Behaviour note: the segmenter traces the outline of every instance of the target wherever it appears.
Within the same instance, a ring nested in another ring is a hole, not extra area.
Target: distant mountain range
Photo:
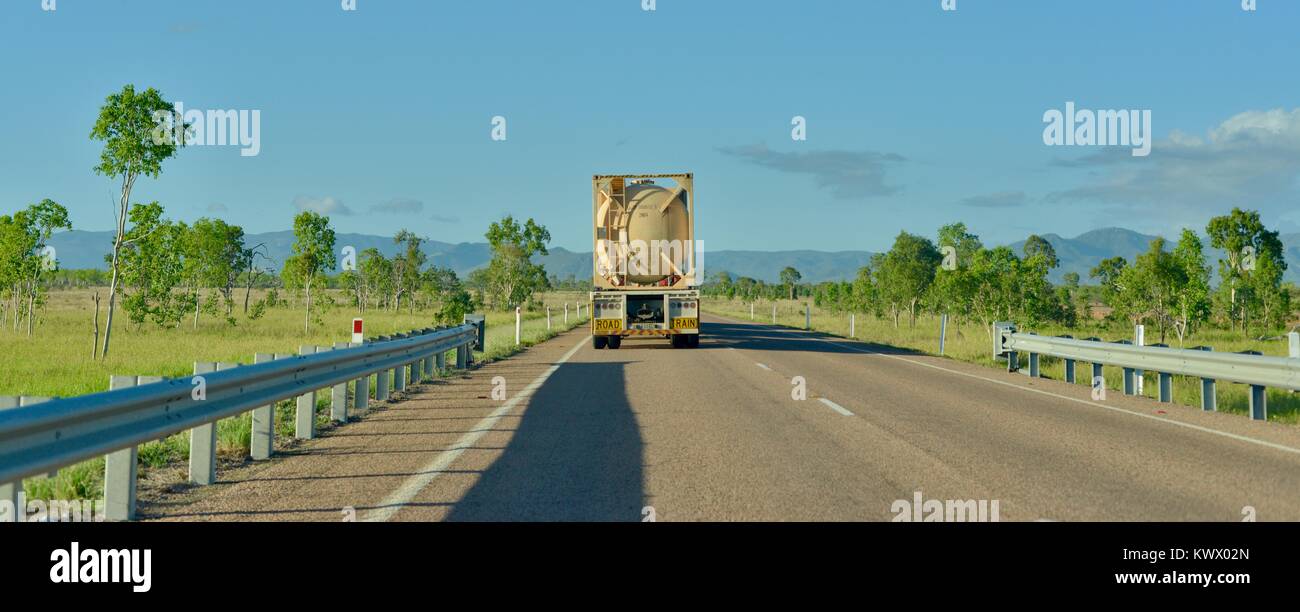
[[[780,270],[790,265],[800,271],[805,282],[820,282],[828,280],[852,280],[860,267],[867,264],[873,253],[866,251],[842,251],[832,252],[809,250],[775,251],[708,251],[703,259],[708,275],[725,270],[734,277],[745,276],[777,283]],[[1118,255],[1130,261],[1146,250],[1154,237],[1122,228],[1105,228],[1087,232],[1073,238],[1065,238],[1055,234],[1040,235],[1055,247],[1061,265],[1051,273],[1052,282],[1060,282],[1066,272],[1077,272],[1085,284],[1089,282],[1089,271],[1103,259]],[[108,268],[103,256],[111,250],[113,236],[112,231],[86,231],[74,230],[57,234],[50,241],[57,251],[60,266],[65,269]],[[451,268],[463,277],[472,270],[487,264],[491,256],[487,243],[453,243],[426,241],[423,247],[431,263]],[[549,273],[561,278],[587,278],[591,273],[591,254],[554,247],[548,256],[540,258]],[[247,235],[245,239],[248,245],[264,244],[276,267],[290,255],[293,238],[291,230]],[[391,237],[361,234],[341,233],[336,235],[336,244],[354,246],[358,253],[373,247],[389,257],[398,251]],[[1300,283],[1300,233],[1281,235],[1288,267],[1286,279]],[[1207,257],[1217,274],[1215,262],[1221,254],[1207,247]],[[1018,253],[1022,253],[1024,240],[1008,245]]]

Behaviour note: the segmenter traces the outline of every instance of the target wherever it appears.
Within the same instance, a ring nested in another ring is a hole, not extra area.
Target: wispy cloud
[[[971,196],[958,201],[960,205],[981,208],[1000,208],[1017,207],[1025,205],[1029,200],[1028,196],[1022,191],[1005,191],[996,193]]]
[[[1155,142],[1151,156],[1144,158],[1131,157],[1127,149],[1108,149],[1073,160],[1056,161],[1056,166],[1085,169],[1090,172],[1086,184],[1048,194],[1048,201],[1090,201],[1137,213],[1166,215],[1175,208],[1184,213],[1221,213],[1235,205],[1281,214],[1294,209],[1296,198],[1300,196],[1300,110],[1273,109],[1265,111],[1247,111],[1229,118],[1199,137],[1175,130],[1166,139]]]
[[[331,196],[319,197],[299,196],[294,199],[293,203],[295,207],[299,212],[306,211],[312,211],[324,215],[332,215],[349,216],[355,213],[341,201]]]
[[[859,199],[889,195],[899,191],[899,187],[889,184],[886,179],[887,168],[907,161],[905,157],[892,153],[882,153],[870,151],[814,150],[803,152],[785,152],[775,151],[762,144],[731,147],[720,147],[718,151],[757,165],[783,172],[811,175],[819,188],[830,190],[833,197],[841,199]]]
[[[373,205],[368,209],[372,212],[382,214],[417,214],[423,211],[425,205],[421,201],[409,198],[395,198]]]

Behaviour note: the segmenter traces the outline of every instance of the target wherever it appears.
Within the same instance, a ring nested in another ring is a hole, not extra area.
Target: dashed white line
[[[762,369],[769,371],[773,370],[768,366],[762,363],[757,363],[756,361],[755,365]]]
[[[832,401],[826,398],[819,398],[819,401],[828,406],[832,409],[844,416],[855,416],[852,412]]]
[[[1035,389],[1008,382],[902,357],[865,349],[821,338],[811,337],[810,339],[816,340],[863,354],[875,355],[983,381],[1014,388],[1027,392],[1035,393],[1133,416],[1140,417],[1209,434],[1216,435],[1239,441],[1294,454],[1300,454],[1300,449],[1251,437],[1184,422],[1169,419],[1154,415],[1060,394],[1040,389]],[[797,330],[777,330],[808,336],[808,332],[801,332]],[[758,325],[762,327],[774,328],[770,325]],[[729,317],[719,316],[719,318],[729,319]]]
[[[864,349],[828,340],[821,340],[829,344],[861,353],[880,356],[920,366],[926,367],[1017,389],[1027,392],[1035,393],[1133,416],[1145,418],[1210,434],[1217,435],[1290,453],[1300,454],[1300,449],[1190,423],[1172,420],[1153,415],[1060,394],[1044,390],[1025,387],[1009,382],[986,377],[898,356]]]

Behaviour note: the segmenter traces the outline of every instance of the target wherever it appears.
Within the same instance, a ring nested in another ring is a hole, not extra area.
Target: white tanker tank
[[[593,345],[597,348],[618,348],[623,337],[650,336],[669,337],[674,347],[699,346],[697,262],[694,231],[693,174],[653,175],[597,175],[593,177],[593,262],[592,323]]]

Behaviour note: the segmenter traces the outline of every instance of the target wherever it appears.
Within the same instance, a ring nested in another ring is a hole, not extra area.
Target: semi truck
[[[625,338],[667,339],[673,348],[694,348],[699,346],[699,281],[703,280],[698,258],[694,229],[693,175],[689,173],[671,174],[593,175],[593,290],[590,294],[590,325],[593,347],[597,349],[618,349]]]

